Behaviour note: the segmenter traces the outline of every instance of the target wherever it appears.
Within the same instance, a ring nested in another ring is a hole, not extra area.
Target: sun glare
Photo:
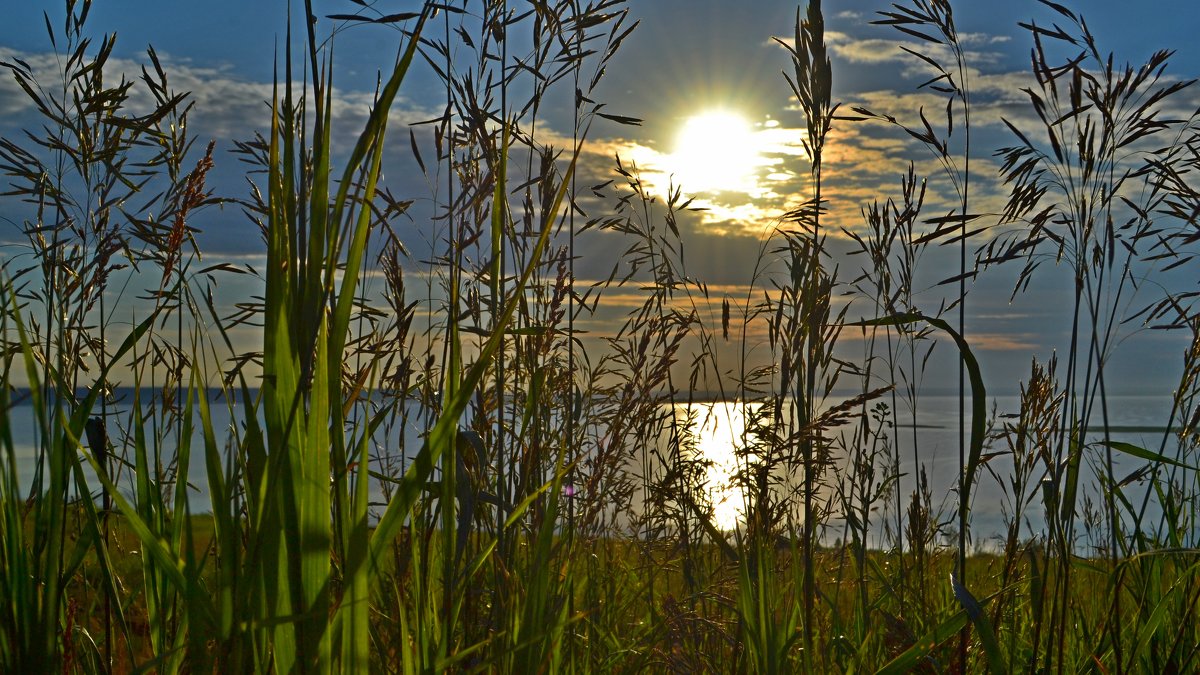
[[[754,129],[746,119],[735,113],[724,111],[712,111],[688,118],[678,133],[671,157],[670,168],[676,182],[687,193],[731,191],[749,192],[756,187],[755,174],[762,161]]]
[[[698,414],[691,431],[695,436],[695,449],[699,458],[707,463],[705,483],[712,510],[713,523],[719,530],[730,531],[735,529],[744,521],[745,493],[735,478],[739,471],[739,461],[736,448],[743,442],[746,431],[746,411],[741,404],[725,403],[694,404]]]

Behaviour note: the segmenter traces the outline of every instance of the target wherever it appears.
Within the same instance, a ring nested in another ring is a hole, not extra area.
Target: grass
[[[972,213],[969,66],[948,1],[920,0],[892,5],[877,22],[943,49],[910,53],[938,74],[924,86],[948,99],[946,130],[900,111],[839,111],[819,1],[798,9],[786,80],[806,118],[813,190],[767,236],[746,298],[718,297],[687,271],[681,215],[693,207],[676,186],[659,198],[620,157],[611,182],[581,187],[583,147],[596,120],[639,125],[593,99],[620,46],[637,33],[622,0],[558,1],[526,8],[495,2],[427,3],[417,12],[387,16],[360,2],[323,37],[324,21],[299,20],[280,58],[269,131],[236,144],[252,185],[249,196],[212,195],[205,179],[221,155],[196,151],[186,131],[190,109],[151,49],[140,81],[105,78],[114,37],[94,46],[85,26],[90,2],[67,2],[62,26],[47,20],[52,45],[64,55],[60,82],[41,82],[24,62],[4,63],[47,121],[38,131],[0,142],[0,167],[28,214],[26,256],[8,257],[0,290],[4,419],[31,411],[38,460],[31,485],[21,485],[10,423],[0,427],[0,670],[7,672],[1008,672],[1189,672],[1200,657],[1196,531],[1200,325],[1191,291],[1168,294],[1127,315],[1128,298],[1145,279],[1191,263],[1200,193],[1191,185],[1200,126],[1159,112],[1191,83],[1165,78],[1165,51],[1138,68],[1116,68],[1075,12],[1047,2],[1066,28],[1028,24],[1037,87],[1026,92],[1041,129],[1010,127],[1015,141],[997,154],[1010,196],[1001,214]],[[1065,262],[1074,279],[1072,330],[1060,362],[1032,363],[1016,417],[990,421],[978,355],[964,326],[967,284],[993,267],[1023,265],[1014,295],[1033,286],[1044,261]],[[949,215],[925,217],[926,181],[911,164],[898,195],[864,207],[862,230],[832,231],[822,161],[837,125],[881,122],[932,150],[957,203]],[[1105,368],[1129,319],[1189,332],[1191,340],[1158,448],[1141,448],[1112,439]],[[960,465],[952,513],[938,513],[915,428],[932,345],[954,352],[960,365]],[[352,146],[335,145],[332,41],[347,29],[394,30],[399,46]],[[736,459],[745,522],[732,533],[719,530],[692,428],[702,390],[745,405]],[[196,225],[215,204],[237,205],[264,236],[265,267],[201,266]],[[411,209],[382,182],[384,153],[409,153],[431,187],[433,256],[410,258],[394,223]],[[444,114],[403,136],[388,117],[411,69],[429,68],[445,86]],[[1006,497],[1004,538],[996,552],[972,544],[972,498],[983,480],[998,480]],[[610,277],[589,284],[575,278],[576,238],[605,236],[626,244]],[[914,283],[931,246],[958,247],[957,295],[930,299]],[[259,275],[265,293],[224,316],[214,301],[216,284],[234,274]],[[576,116],[569,141],[538,126],[542,109],[561,104],[564,89]],[[584,331],[617,292],[637,299],[603,338]],[[113,286],[123,267],[137,267],[144,315],[126,323],[130,291]],[[829,243],[838,236],[856,246],[862,272],[848,280]],[[203,473],[211,507],[192,514],[186,487]],[[117,400],[116,372],[131,372],[133,401]],[[730,366],[716,345],[733,335],[743,357]],[[240,354],[234,338],[253,325],[261,344]],[[860,356],[838,343],[845,330],[864,336]],[[1138,461],[1135,474],[1118,475],[1116,453]],[[214,405],[228,406],[229,429],[215,427]],[[902,453],[911,453],[917,475],[901,475]],[[751,351],[767,352],[771,367],[754,367]]]

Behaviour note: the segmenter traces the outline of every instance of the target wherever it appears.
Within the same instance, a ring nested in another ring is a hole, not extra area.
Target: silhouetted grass
[[[105,75],[113,38],[92,46],[85,28],[90,2],[67,2],[64,27],[47,26],[62,58],[61,82],[40,82],[24,62],[5,63],[46,121],[37,132],[0,142],[0,162],[14,198],[29,205],[25,249],[4,266],[0,453],[0,670],[7,672],[928,672],[1023,671],[1188,672],[1198,663],[1197,466],[1200,324],[1189,288],[1124,314],[1128,296],[1150,276],[1192,262],[1199,192],[1192,186],[1200,127],[1163,111],[1190,84],[1165,77],[1166,51],[1137,68],[1116,68],[1076,13],[1046,1],[1067,28],[1028,24],[1037,86],[1025,92],[1042,128],[1010,127],[1015,144],[998,152],[1010,196],[1002,214],[971,213],[971,185],[985,178],[971,163],[969,64],[948,1],[921,0],[893,5],[878,22],[946,50],[909,53],[936,73],[926,86],[948,98],[947,129],[936,129],[921,111],[839,111],[819,1],[798,10],[786,79],[805,118],[813,188],[768,232],[745,299],[718,298],[687,268],[681,215],[693,207],[677,185],[657,196],[620,157],[609,182],[583,186],[582,151],[595,121],[640,123],[593,99],[621,44],[637,34],[624,0],[515,4],[464,0],[393,15],[356,1],[351,13],[320,17],[304,2],[300,53],[281,53],[268,130],[236,145],[252,186],[245,197],[210,195],[205,177],[228,157],[196,152],[187,133],[188,96],[173,92],[153,50],[138,82]],[[1072,331],[1059,359],[1032,363],[1016,414],[993,421],[964,312],[969,283],[993,266],[1023,262],[1017,292],[1034,287],[1044,261],[1065,262],[1073,277]],[[897,194],[864,206],[862,228],[831,229],[823,162],[836,126],[872,120],[900,130],[933,151],[956,203],[949,215],[925,216],[926,181],[911,163]],[[1191,334],[1159,447],[1141,448],[1112,438],[1105,368],[1130,320]],[[335,149],[331,43],[347,28],[394,31],[400,45],[352,148]],[[962,372],[962,451],[956,485],[932,485],[915,430],[933,345],[954,353]],[[733,443],[744,519],[733,532],[719,529],[695,430],[704,390],[739,407],[747,423]],[[194,236],[212,204],[237,204],[264,237],[267,264],[258,270],[200,263]],[[381,181],[385,152],[411,155],[428,184],[430,257],[409,257],[395,221],[417,213]],[[445,87],[443,114],[400,134],[388,113],[415,67],[428,68]],[[971,537],[972,494],[988,479],[1001,482],[1006,530],[995,552]],[[931,246],[958,244],[957,296],[929,298],[914,281]],[[603,281],[576,279],[583,237],[623,241],[624,253]],[[10,419],[30,413],[38,452],[32,484],[21,485]],[[214,299],[221,278],[258,274],[265,290],[225,316]],[[132,323],[111,302],[134,303],[112,280],[132,267],[145,290]],[[606,335],[587,334],[615,292],[635,298]],[[569,141],[545,128],[543,110],[567,101],[575,116]],[[187,495],[196,456],[210,506],[194,515]],[[849,239],[861,271],[847,279],[830,238]],[[261,345],[237,354],[233,334],[253,325]],[[132,401],[116,398],[117,371],[131,373]],[[741,341],[739,362],[723,363],[719,341]],[[934,493],[955,492],[954,514],[937,513]],[[149,92],[150,111],[129,113],[135,88]],[[864,337],[859,355],[837,344],[847,330]],[[1118,475],[1114,452],[1138,461],[1134,474]],[[213,405],[226,405],[230,428],[216,428]]]

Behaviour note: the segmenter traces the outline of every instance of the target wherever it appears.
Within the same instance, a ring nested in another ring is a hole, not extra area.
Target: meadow
[[[4,257],[0,321],[0,673],[733,672],[1190,672],[1200,668],[1197,446],[1200,434],[1200,321],[1194,288],[1170,289],[1130,311],[1132,288],[1195,264],[1200,122],[1166,114],[1192,83],[1166,75],[1170,52],[1122,67],[1070,8],[1042,0],[1058,23],[1025,26],[1034,84],[1018,96],[1041,124],[1012,130],[997,177],[972,164],[970,64],[949,0],[902,0],[871,19],[931,46],[911,55],[936,73],[923,88],[944,98],[946,117],[839,105],[820,1],[799,6],[791,39],[780,40],[784,79],[806,121],[805,148],[812,189],[775,220],[745,298],[722,296],[689,272],[678,217],[693,207],[681,188],[657,197],[632,164],[615,159],[610,181],[585,185],[579,167],[593,124],[639,125],[596,94],[619,49],[639,37],[624,0],[424,3],[410,13],[385,14],[358,0],[330,18],[305,1],[280,44],[269,126],[224,154],[188,135],[189,102],[151,48],[136,79],[109,72],[114,38],[88,32],[89,0],[66,0],[64,16],[45,22],[62,74],[50,83],[19,59],[2,64],[41,113],[43,125],[0,141],[1,204],[24,213],[19,254]],[[1070,271],[1069,342],[1019,376],[1019,413],[996,417],[965,320],[977,276],[1015,271],[1015,295],[1041,286],[1049,268]],[[898,175],[897,193],[855,207],[860,227],[831,227],[823,167],[838,125],[881,124],[917,141],[938,161],[939,175]],[[1123,441],[1111,419],[1106,368],[1130,322],[1188,336],[1157,447]],[[335,110],[332,25],[394,32],[401,44],[348,145]],[[958,362],[958,453],[954,485],[932,484],[916,437],[928,356],[935,344]],[[739,516],[733,526],[719,518],[696,428],[709,400],[734,402],[744,419],[731,445]],[[201,256],[202,228],[237,212],[262,236],[265,264],[257,267]],[[442,116],[406,130],[388,115],[415,68],[432,70],[446,90]],[[984,481],[996,481],[1006,498],[1003,535],[994,547],[972,534],[973,497]],[[394,195],[381,169],[388,152],[409,155],[434,194]],[[577,279],[587,236],[625,241],[607,279]],[[921,262],[935,249],[954,251],[960,266],[939,279],[949,299],[931,304],[920,293]],[[432,203],[430,257],[410,255],[397,231],[406,213]],[[205,182],[217,162],[244,168],[246,194],[216,194]],[[637,299],[605,335],[581,329],[617,293]],[[985,212],[972,201],[979,181],[1001,181],[1009,197],[1001,212]],[[253,277],[263,293],[220,312],[221,285]],[[569,137],[537,123],[548,106],[569,106],[576,121]],[[949,186],[956,202],[950,214],[925,208],[927,181]],[[33,470],[18,465],[14,425],[35,428]],[[209,505],[195,510],[186,486],[203,480]],[[732,365],[717,354],[731,340],[744,356]],[[854,251],[853,265],[835,261],[833,241]],[[236,337],[249,329],[259,342],[244,350]]]

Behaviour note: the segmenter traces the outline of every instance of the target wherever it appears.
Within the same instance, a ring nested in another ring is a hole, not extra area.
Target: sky
[[[643,119],[640,127],[599,122],[590,130],[579,172],[592,184],[616,178],[614,156],[640,168],[647,191],[663,200],[672,184],[681,184],[700,211],[679,214],[691,274],[727,297],[745,297],[763,252],[763,236],[811,192],[801,116],[782,73],[790,68],[787,51],[772,39],[791,37],[798,4],[773,0],[628,0],[629,22],[640,22],[609,65],[595,96],[609,113]],[[89,21],[91,34],[117,33],[114,67],[135,75],[153,44],[176,88],[192,92],[191,133],[218,143],[211,184],[218,194],[245,195],[245,169],[229,153],[232,143],[267,129],[272,76],[286,21],[284,0],[147,3],[111,0],[96,3]],[[1003,119],[1029,130],[1037,119],[1020,89],[1029,85],[1030,34],[1018,22],[1065,23],[1052,10],[1031,0],[954,3],[956,24],[967,52],[973,97],[972,186],[977,212],[998,213],[1005,195],[993,151],[1013,141]],[[1069,277],[1050,260],[1028,291],[1011,298],[1017,267],[986,269],[972,284],[967,303],[967,332],[993,392],[1013,394],[1033,359],[1066,348]],[[889,27],[869,24],[889,3],[850,0],[823,3],[834,74],[834,97],[845,110],[861,105],[918,126],[920,109],[943,128],[945,97],[917,86],[928,77],[928,67],[899,48],[916,40]],[[927,217],[946,214],[953,195],[939,165],[918,142],[884,123],[837,121],[828,142],[825,177],[830,248],[838,256],[854,246],[839,230],[862,232],[862,212],[872,201],[898,197],[901,175],[911,160],[918,176],[928,178]],[[1082,12],[1101,49],[1121,63],[1140,64],[1157,49],[1175,49],[1165,77],[1184,80],[1200,75],[1200,44],[1193,39],[1200,12],[1191,0],[1144,2],[1133,16],[1128,2],[1091,0],[1068,4]],[[378,71],[390,65],[400,43],[399,33],[376,25],[346,29],[336,37],[337,114],[347,135],[370,107]],[[1180,335],[1142,329],[1136,322],[1120,328],[1121,346],[1111,362],[1110,387],[1115,393],[1169,395],[1186,345]],[[20,59],[48,74],[55,64],[41,14],[59,23],[64,9],[58,2],[25,2],[8,8],[0,30],[0,60]],[[263,259],[262,239],[236,208],[211,209],[195,222],[208,260],[252,262]],[[417,171],[406,142],[396,142],[385,166],[386,185],[398,196],[418,199],[405,238],[414,261],[425,259],[434,238],[421,229],[431,185]],[[402,126],[440,115],[444,90],[427,66],[405,81],[392,120]],[[954,288],[937,284],[957,272],[957,251],[930,249],[916,279],[919,308],[933,312]],[[0,73],[0,136],[17,138],[21,129],[39,126],[36,112],[7,73]],[[576,270],[581,279],[602,279],[625,244],[596,234]],[[25,213],[10,201],[0,201],[0,257],[19,260],[23,246],[18,224]],[[549,103],[538,122],[549,135],[570,141],[570,109],[560,101]],[[929,386],[950,390],[952,352],[940,347]],[[590,320],[595,335],[612,331],[621,311],[618,298]],[[1200,108],[1200,86],[1178,96],[1170,112],[1186,117]],[[1125,314],[1160,297],[1154,283],[1120,301]],[[1188,266],[1160,279],[1167,289],[1195,286],[1196,268]],[[228,307],[255,289],[236,279],[228,283],[220,300]],[[316,11],[324,15],[358,10],[351,0],[319,0]],[[844,281],[859,275],[862,257],[837,257]],[[414,10],[412,0],[376,3],[383,13]],[[413,132],[431,155],[426,125]],[[872,308],[856,304],[849,318],[867,317]],[[317,28],[326,31],[333,23],[323,18]]]

